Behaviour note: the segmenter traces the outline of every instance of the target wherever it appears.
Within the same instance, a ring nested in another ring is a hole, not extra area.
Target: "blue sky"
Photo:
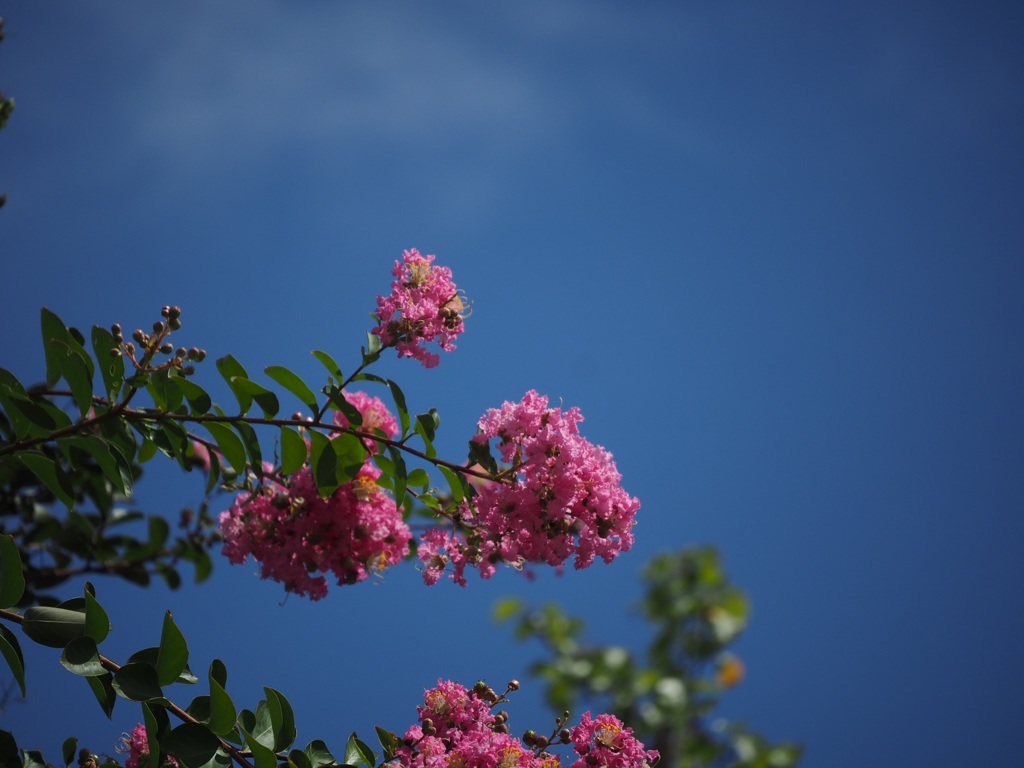
[[[807,766],[1012,763],[1024,670],[1020,609],[1024,408],[1022,216],[1024,197],[1024,11],[1007,3],[610,3],[252,3],[11,3],[0,53],[0,86],[18,105],[0,140],[0,259],[5,273],[3,365],[29,381],[43,371],[36,319],[44,304],[75,325],[146,325],[166,302],[184,308],[183,341],[237,357],[252,371],[281,363],[314,380],[321,374],[308,351],[327,348],[349,369],[394,260],[409,246],[437,255],[474,302],[466,334],[435,371],[388,359],[381,372],[402,382],[414,409],[439,408],[443,447],[458,456],[482,411],[532,388],[583,410],[585,435],[614,452],[627,489],[642,500],[636,548],[613,565],[526,582],[512,571],[466,589],[421,586],[412,567],[308,605],[255,578],[253,568],[220,564],[210,585],[173,593],[97,583],[115,624],[111,656],[157,642],[161,609],[170,608],[192,644],[194,670],[222,657],[236,702],[253,705],[263,684],[281,689],[298,708],[301,741],[319,737],[340,748],[350,730],[407,726],[421,691],[441,676],[464,680],[521,678],[538,649],[515,645],[487,619],[490,603],[506,594],[560,601],[588,619],[595,639],[637,647],[645,637],[631,607],[644,561],[662,549],[712,542],[754,603],[754,619],[739,647],[749,673],[724,710],[772,738],[804,741]],[[57,761],[59,740],[74,734],[102,752],[138,718],[124,701],[107,723],[87,692],[44,650],[29,659],[30,699],[3,712],[3,726]],[[138,498],[142,508],[173,514],[200,494],[200,479],[153,466]],[[527,684],[512,715],[518,729],[547,721]],[[212,364],[198,380],[218,389]]]

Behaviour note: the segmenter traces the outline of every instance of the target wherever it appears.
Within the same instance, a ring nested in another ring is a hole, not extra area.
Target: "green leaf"
[[[112,683],[112,675],[108,673],[104,675],[96,677],[88,677],[87,681],[102,709],[108,718],[111,717],[114,705],[116,701],[116,695]]]
[[[475,440],[469,440],[468,466],[478,465],[488,472],[494,475],[498,474],[498,466],[496,461],[491,452],[490,446],[489,442],[478,442]]]
[[[155,711],[144,702],[141,707],[142,709],[148,747],[148,763],[151,768],[158,768],[162,763],[161,756],[161,746],[158,739],[160,731],[160,722],[156,715]]]
[[[210,709],[209,726],[210,730],[219,735],[229,734],[234,728],[237,716],[236,708],[223,686],[216,678],[211,664],[211,671],[209,676],[210,694]]]
[[[116,399],[124,379],[124,360],[120,352],[119,345],[108,330],[95,325],[92,330],[92,345],[104,385],[106,396],[112,402]]]
[[[240,475],[244,472],[246,463],[246,451],[241,441],[234,431],[222,424],[213,421],[203,423],[216,442],[219,450],[236,474]]]
[[[440,422],[439,415],[435,409],[430,409],[426,414],[417,414],[414,428],[414,432],[421,436],[425,445],[425,452],[428,458],[434,458],[436,455],[436,451],[433,446],[432,442]]]
[[[285,426],[281,426],[281,457],[282,463],[281,470],[283,474],[290,475],[304,466],[308,453],[307,443],[297,431]]]
[[[408,472],[406,480],[408,486],[416,488],[425,489],[429,486],[430,480],[429,474],[422,468],[417,467]]]
[[[4,730],[0,730],[0,768],[22,768],[22,763],[20,751],[14,738],[12,733]]]
[[[312,415],[318,412],[317,398],[311,390],[300,377],[285,367],[279,366],[269,366],[264,369],[265,374],[297,397],[301,403],[309,409]]]
[[[407,434],[410,423],[410,417],[407,406],[406,399],[403,392],[397,383],[389,379],[383,378],[373,374],[365,373],[361,373],[354,377],[354,381],[359,381],[363,380],[370,381],[386,386],[390,391],[396,407],[401,427],[401,432],[403,437]]]
[[[247,373],[242,365],[230,354],[216,360],[216,365],[222,376],[228,384],[240,405],[240,412],[243,416],[248,410],[252,402],[252,397],[244,390],[237,387],[234,381],[235,378],[248,379]]]
[[[294,768],[313,768],[313,765],[306,753],[297,749],[293,749],[288,754],[288,761],[290,766],[294,766]]]
[[[208,393],[203,389],[192,381],[186,378],[182,377],[175,380],[178,387],[188,402],[193,415],[202,415],[207,413],[212,405],[212,401]]]
[[[446,466],[438,465],[438,467],[447,480],[452,493],[454,503],[460,504],[467,494],[467,482],[465,476],[452,470]]]
[[[11,535],[0,535],[0,609],[9,608],[16,605],[23,596],[25,588],[25,581],[20,550]]]
[[[327,498],[339,485],[337,474],[338,460],[331,440],[318,431],[312,429],[309,433],[310,437],[310,465],[317,490],[322,498]]]
[[[277,768],[277,762],[276,755],[273,750],[263,744],[252,734],[244,729],[242,730],[246,743],[250,750],[255,764],[255,768]]]
[[[306,754],[314,768],[318,768],[321,766],[330,766],[338,764],[336,759],[322,740],[317,739],[310,742],[303,751]]]
[[[71,482],[62,468],[49,458],[40,452],[28,451],[17,455],[18,460],[27,468],[70,510],[74,505],[74,490]]]
[[[164,617],[156,669],[159,685],[166,686],[176,681],[181,673],[186,667],[189,654],[187,644],[184,637],[174,622],[171,614],[168,610]]]
[[[110,623],[107,614],[94,595],[87,591],[84,596],[85,602],[85,614],[86,618],[85,627],[86,636],[90,638],[98,645],[106,638],[110,630]]]
[[[54,313],[44,307],[41,311],[41,326],[46,365],[46,382],[49,387],[53,387],[61,378],[61,359],[62,351],[55,341],[66,343],[69,336],[68,330],[62,320]]]
[[[85,616],[84,612],[57,607],[41,606],[32,606],[25,611],[21,630],[31,639],[44,646],[62,648],[73,639],[83,636],[85,632]]]
[[[22,697],[26,698],[26,691],[24,675],[24,657],[16,636],[4,625],[0,623],[0,654],[4,657],[11,672],[20,689]]]
[[[240,390],[253,399],[260,407],[266,418],[272,418],[276,416],[280,408],[279,402],[276,394],[255,382],[243,377],[233,377],[232,382],[233,389]]]
[[[217,753],[220,748],[220,741],[208,727],[202,724],[186,722],[176,727],[163,737],[163,749],[175,758],[187,768],[202,768],[214,760]]]
[[[263,473],[263,466],[261,449],[259,441],[255,431],[252,426],[244,422],[237,422],[232,425],[240,436],[248,457],[250,466],[254,473],[261,477]]]
[[[343,380],[341,369],[328,353],[319,350],[315,350],[311,353],[321,362],[331,375],[335,377],[339,382]]]
[[[335,385],[330,385],[323,388],[323,392],[328,398],[331,404],[345,416],[348,428],[355,429],[359,428],[362,424],[363,418],[361,412],[350,402],[345,398],[343,390],[339,387]]]
[[[214,659],[211,663],[209,671],[209,677],[223,687],[226,686],[227,678],[227,671],[226,667],[222,661],[218,659]]]
[[[405,502],[407,479],[407,472],[404,458],[401,451],[394,446],[388,446],[388,452],[391,458],[394,467],[393,482],[393,488],[396,506],[401,508]]]
[[[354,731],[350,736],[346,746],[344,764],[354,766],[364,765],[373,768],[376,762],[376,754],[363,742],[358,737]]]
[[[337,460],[336,469],[336,477],[339,484],[348,482],[356,476],[365,462],[368,453],[361,439],[351,434],[341,433],[330,440]]]
[[[270,713],[274,743],[272,748],[276,752],[280,752],[291,747],[296,735],[296,730],[294,716],[291,705],[283,694],[269,687],[264,687],[268,709]]]
[[[375,730],[380,744],[383,750],[383,762],[389,762],[395,758],[397,749],[402,743],[401,739],[394,733],[386,730],[379,726],[375,726]]]
[[[83,349],[80,355],[78,345],[73,346],[55,339],[51,344],[57,350],[56,357],[63,377],[69,385],[72,392],[72,396],[82,417],[85,418],[92,406],[93,385],[91,367],[91,362]]]
[[[73,639],[65,647],[60,660],[62,665],[72,673],[81,676],[89,677],[102,675],[107,672],[100,660],[96,644],[91,638],[84,636]]]
[[[378,359],[382,348],[382,344],[380,337],[368,331],[366,335],[367,337],[367,345],[362,354],[362,366],[370,365]]]
[[[78,739],[73,737],[69,737],[62,743],[62,755],[65,766],[70,766],[71,762],[75,760],[77,749]]]
[[[62,446],[71,445],[85,451],[91,455],[100,467],[104,475],[119,493],[125,496],[131,496],[133,488],[133,478],[131,465],[115,445],[98,437],[93,434],[82,433],[61,439],[57,442]]]
[[[145,701],[162,697],[163,695],[155,668],[149,664],[140,662],[131,662],[124,665],[114,674],[113,687],[117,694],[127,699],[135,701]]]

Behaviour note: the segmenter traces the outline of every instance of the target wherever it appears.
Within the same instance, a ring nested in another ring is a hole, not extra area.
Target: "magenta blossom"
[[[634,544],[632,530],[639,501],[625,492],[611,454],[580,435],[578,425],[583,419],[578,409],[548,408],[548,399],[532,390],[518,403],[505,402],[500,409],[489,409],[480,420],[475,441],[483,443],[496,438],[500,458],[511,466],[503,473],[505,481],[480,484],[471,505],[460,510],[460,525],[446,536],[434,533],[420,553],[426,583],[435,583],[448,562],[453,563],[452,579],[464,585],[463,571],[467,565],[477,568],[484,579],[495,573],[495,563],[505,562],[518,567],[537,562],[560,567],[572,556],[576,568],[589,567],[597,556],[607,563]]]
[[[134,727],[130,734],[124,734],[120,742],[117,746],[117,751],[129,753],[125,763],[126,768],[139,768],[140,758],[149,755],[150,751],[147,733],[144,725],[140,723]],[[162,762],[177,766],[178,762],[174,758],[165,755]]]
[[[648,768],[660,758],[657,750],[646,750],[643,744],[632,735],[632,728],[624,727],[622,722],[613,715],[603,714],[591,719],[589,710],[583,716],[579,725],[572,728],[570,732],[574,748],[579,757],[573,764],[571,768],[593,768],[598,765],[607,768]]]
[[[368,395],[360,391],[346,392],[342,392],[346,400],[358,410],[362,417],[362,424],[354,428],[371,434],[379,432],[389,438],[395,437],[399,432],[398,422],[388,409],[380,398]],[[349,427],[349,421],[342,411],[336,411],[333,417],[334,423],[342,427]],[[363,439],[364,444],[370,453],[375,453],[379,450],[377,442],[371,439]]]
[[[423,346],[423,342],[435,342],[445,351],[454,350],[456,337],[464,330],[463,322],[467,307],[451,277],[451,270],[446,267],[433,266],[434,255],[423,256],[415,248],[404,252],[402,261],[396,261],[393,271],[392,293],[387,297],[378,296],[376,315],[380,324],[371,331],[380,338],[383,346],[395,346],[400,357],[413,357],[429,368],[437,365],[441,357]]]

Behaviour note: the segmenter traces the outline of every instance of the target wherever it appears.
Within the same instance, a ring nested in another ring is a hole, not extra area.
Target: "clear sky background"
[[[112,657],[158,642],[162,609],[171,609],[191,644],[195,671],[222,657],[236,704],[253,707],[263,684],[281,689],[297,708],[301,743],[320,737],[339,750],[351,729],[406,728],[423,691],[440,677],[502,684],[539,655],[490,623],[489,606],[503,594],[558,601],[587,618],[595,640],[640,648],[646,637],[633,609],[643,563],[660,550],[713,542],[732,577],[752,595],[754,619],[738,648],[749,674],[723,710],[771,738],[804,741],[807,766],[1008,765],[1019,761],[1024,520],[1024,301],[1024,11],[1017,3],[759,2],[280,3],[188,2],[6,3],[0,86],[18,105],[0,140],[0,230],[2,365],[30,382],[43,374],[37,311],[45,304],[73,325],[147,326],[166,302],[184,308],[182,342],[239,358],[252,372],[280,363],[315,381],[322,373],[308,351],[326,348],[350,370],[393,261],[409,246],[439,256],[474,303],[460,347],[433,370],[388,358],[380,371],[401,381],[415,410],[440,409],[442,450],[458,458],[483,411],[532,388],[583,410],[585,435],[613,451],[628,491],[642,499],[635,549],[612,565],[529,581],[509,570],[486,582],[423,588],[412,565],[311,604],[220,559],[210,584],[173,593],[99,581],[96,589],[113,618]],[[108,723],[83,682],[70,678],[49,649],[30,649],[27,700],[0,713],[0,726],[59,762],[59,741],[72,734],[100,753],[140,719],[136,706],[121,701]],[[200,496],[202,479],[156,461],[139,487],[139,506],[171,515]],[[512,724],[547,727],[536,685],[523,685]],[[197,379],[227,400],[211,361]]]

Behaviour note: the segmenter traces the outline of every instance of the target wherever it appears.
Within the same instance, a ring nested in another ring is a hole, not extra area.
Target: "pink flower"
[[[230,508],[219,516],[223,541],[223,554],[234,564],[242,564],[250,555],[260,564],[262,577],[282,582],[287,591],[318,600],[327,594],[327,574],[332,574],[339,585],[355,583],[404,559],[408,553],[411,534],[392,498],[375,483],[381,471],[368,461],[353,480],[339,487],[326,500],[320,497],[308,467],[304,467],[282,482],[267,481],[254,493],[241,493]]]
[[[125,763],[126,768],[139,768],[140,758],[149,755],[149,743],[144,724],[139,724],[133,728],[130,734],[124,734],[120,742],[117,746],[117,751],[129,753]],[[177,766],[178,762],[172,757],[162,754],[162,762]]]
[[[576,568],[589,567],[597,556],[607,563],[633,546],[632,530],[639,501],[625,492],[611,454],[580,435],[578,425],[583,419],[578,409],[548,408],[548,399],[530,390],[519,403],[506,402],[498,409],[489,409],[480,420],[475,441],[483,443],[496,438],[501,459],[512,466],[504,473],[507,481],[480,484],[470,506],[460,511],[460,526],[446,538],[434,534],[421,558],[426,563],[425,582],[437,583],[442,557],[453,564],[453,580],[464,585],[463,569],[468,565],[477,568],[484,579],[492,576],[499,561],[521,567],[530,563],[545,563],[559,568],[572,556]]]
[[[598,765],[607,768],[647,768],[660,757],[657,750],[645,750],[645,746],[632,735],[632,729],[624,727],[622,722],[613,715],[603,714],[592,720],[588,711],[583,716],[579,725],[570,729],[571,739],[575,751],[580,757],[573,763],[571,768],[593,768]]]
[[[422,346],[423,342],[436,342],[445,352],[455,349],[454,339],[464,330],[463,321],[467,308],[451,278],[450,268],[433,266],[434,255],[423,256],[415,248],[404,252],[402,262],[395,261],[391,294],[387,297],[378,296],[376,315],[380,324],[371,331],[380,338],[383,346],[395,346],[400,357],[415,357],[427,368],[437,366],[440,358],[438,354],[428,351]]]

